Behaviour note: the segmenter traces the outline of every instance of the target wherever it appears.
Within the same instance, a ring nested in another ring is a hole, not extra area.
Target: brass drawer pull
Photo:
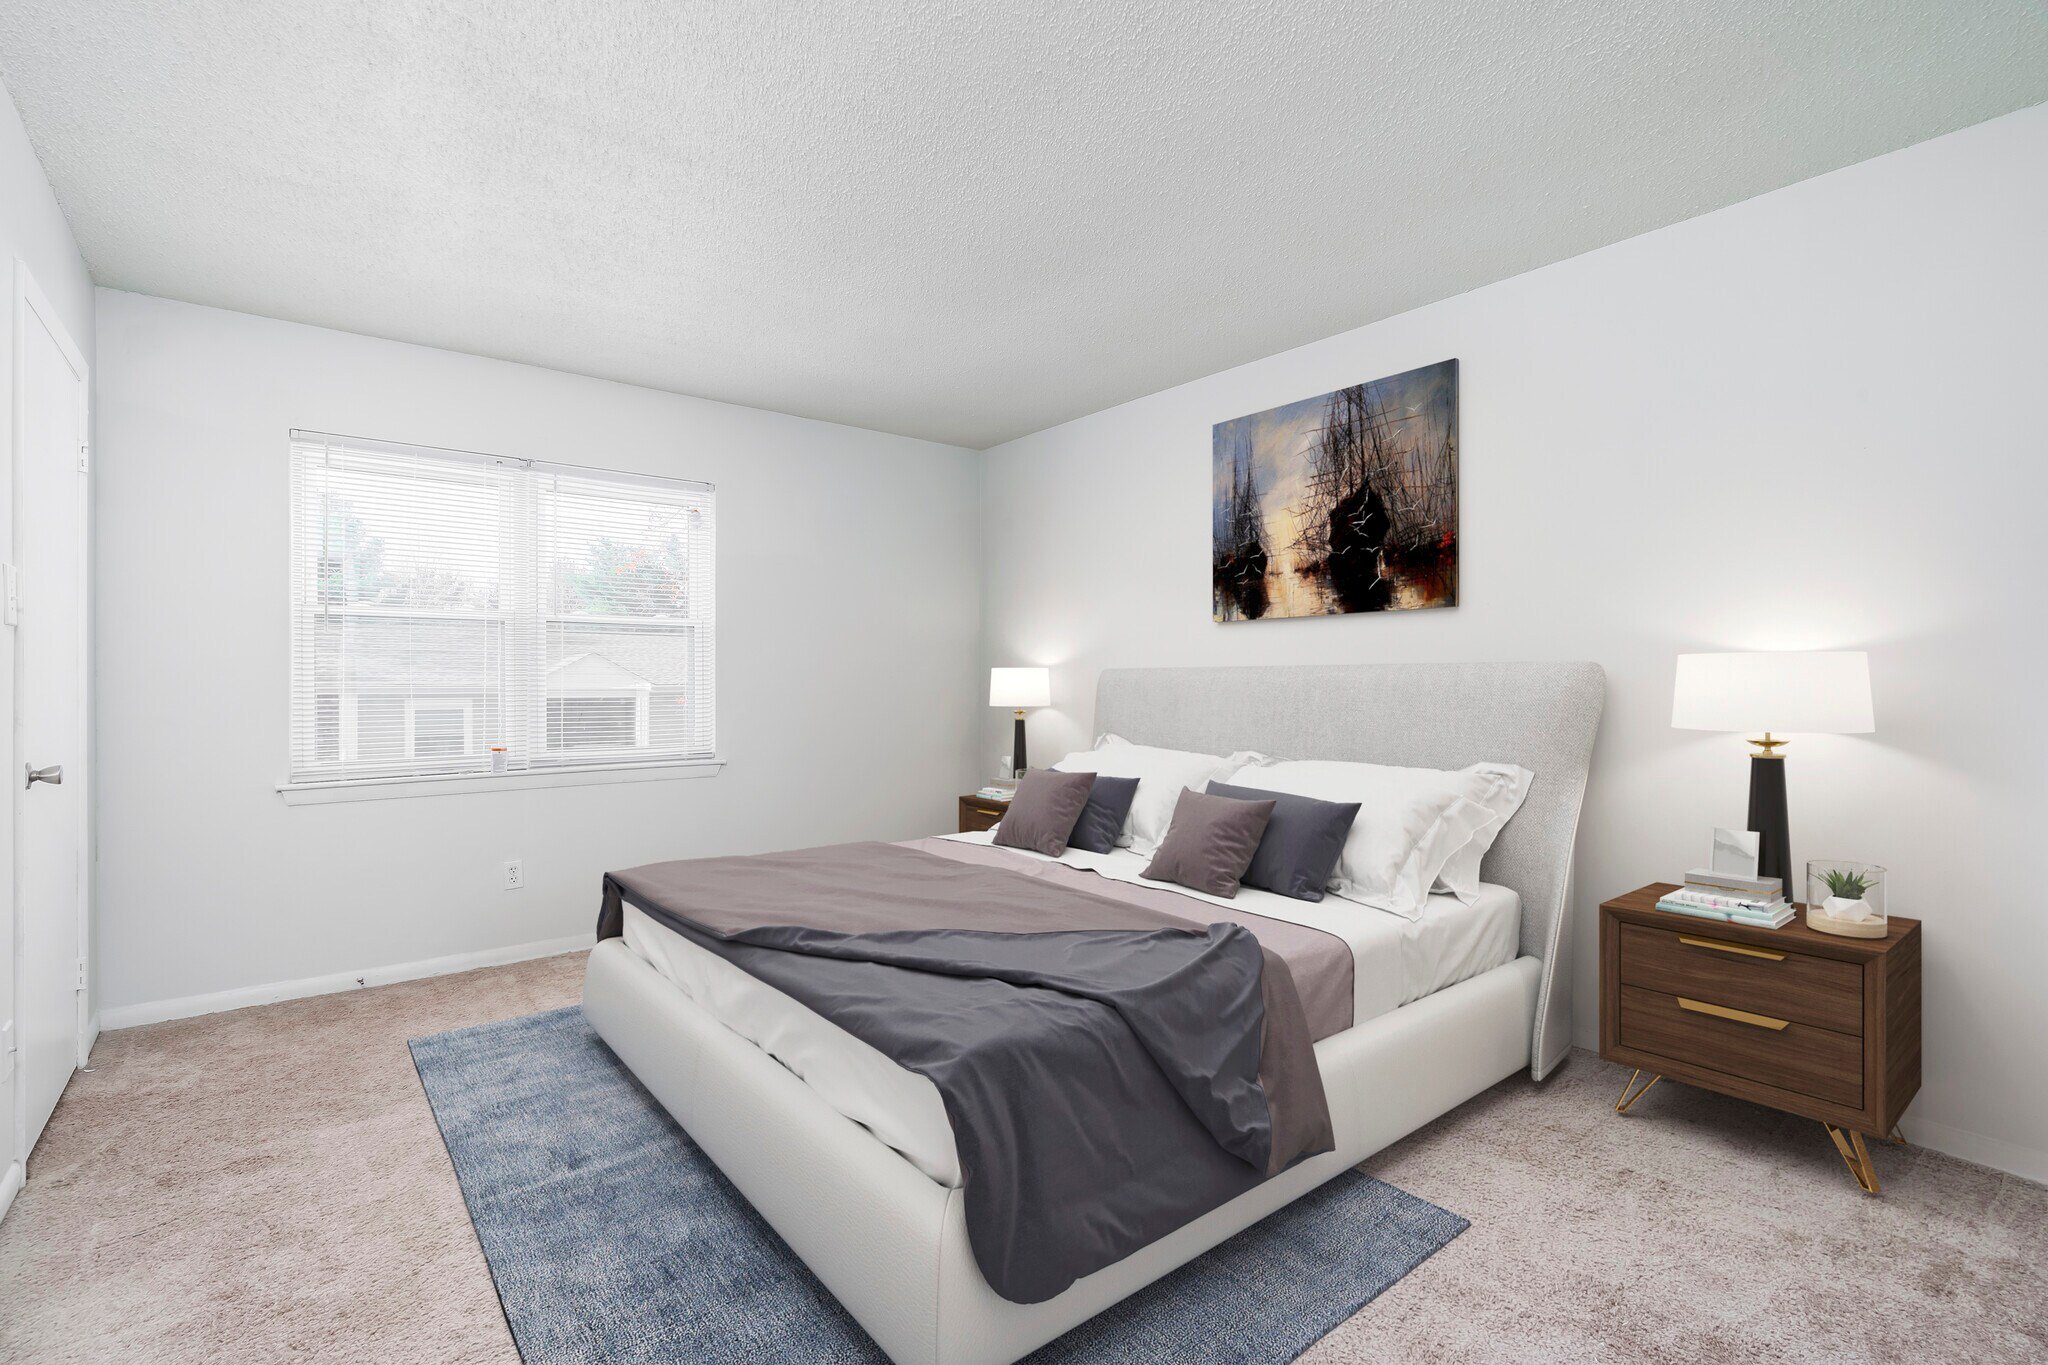
[[[1679,942],[1683,945],[1703,948],[1773,961],[1784,961],[1786,953],[1716,940],[1686,935],[1680,935]]]
[[[1781,1031],[1789,1026],[1789,1021],[1677,996],[1677,1004],[1683,1010],[1705,1014],[1775,1031]]]

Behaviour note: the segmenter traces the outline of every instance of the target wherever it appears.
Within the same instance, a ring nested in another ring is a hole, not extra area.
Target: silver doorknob
[[[52,765],[40,768],[25,764],[25,789],[39,781],[55,785],[61,785],[63,778],[63,765]]]

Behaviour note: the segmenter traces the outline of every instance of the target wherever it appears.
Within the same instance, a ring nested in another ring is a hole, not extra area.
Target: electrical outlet
[[[508,860],[503,865],[502,888],[507,891],[523,888],[523,864],[521,860]]]

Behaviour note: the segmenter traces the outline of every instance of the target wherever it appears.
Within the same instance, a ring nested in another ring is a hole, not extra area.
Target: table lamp
[[[1875,730],[1866,652],[1857,651],[1681,654],[1677,658],[1672,719],[1674,728],[1761,733],[1752,754],[1747,828],[1760,836],[1758,875],[1780,878],[1788,899],[1794,898],[1783,756],[1779,751],[1788,742],[1773,735],[1776,730],[1798,733],[1867,733]]]
[[[990,672],[989,704],[993,707],[1006,707],[1014,710],[1015,720],[1012,773],[1020,778],[1027,765],[1026,752],[1025,709],[1049,705],[1049,670],[1043,667],[993,667]]]

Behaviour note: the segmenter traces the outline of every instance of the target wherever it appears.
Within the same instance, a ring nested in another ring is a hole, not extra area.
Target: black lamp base
[[[1025,721],[1025,712],[1020,709],[1015,712],[1012,776],[1020,779],[1026,769],[1027,763]]]
[[[1780,878],[1787,900],[1797,900],[1798,890],[1793,883],[1789,845],[1788,812],[1783,758],[1777,755],[1752,754],[1747,828],[1760,835],[1758,874],[1762,876]]]

